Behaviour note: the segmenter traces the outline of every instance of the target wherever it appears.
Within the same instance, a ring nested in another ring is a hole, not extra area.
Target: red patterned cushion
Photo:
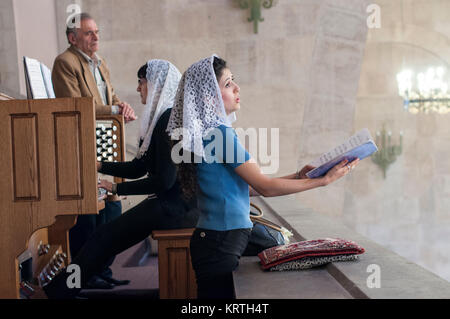
[[[366,250],[354,242],[337,238],[325,238],[323,239],[311,240],[292,243],[287,245],[276,246],[265,250],[258,254],[263,269],[268,269],[276,265],[289,261],[311,256],[328,256],[354,254],[362,254]]]

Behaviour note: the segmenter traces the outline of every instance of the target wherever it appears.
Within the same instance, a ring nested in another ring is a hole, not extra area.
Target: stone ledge
[[[355,241],[367,251],[359,256],[359,260],[350,262],[337,262],[308,270],[284,272],[266,272],[261,270],[258,257],[242,257],[239,268],[234,274],[236,298],[280,298],[293,299],[302,298],[345,299],[349,298],[368,299],[421,299],[450,298],[450,283],[429,271],[383,247],[351,230],[341,223],[322,215],[315,213],[310,209],[301,206],[294,196],[284,196],[272,198],[252,198],[252,202],[256,203],[263,209],[265,217],[282,225],[294,233],[292,242],[304,240],[331,237],[337,237]],[[372,272],[368,272],[368,265],[378,265],[380,270],[380,288],[368,288],[367,281]]]
[[[354,298],[375,298],[379,299],[418,298],[424,299],[437,298],[450,298],[450,283],[435,274],[381,246],[332,219],[314,212],[310,209],[301,206],[293,195],[271,198],[259,198],[252,200],[263,206],[265,211],[269,213],[265,216],[275,216],[281,224],[293,232],[296,237],[293,241],[314,239],[328,237],[337,237],[354,241],[365,248],[366,252],[359,256],[359,260],[355,262],[338,262],[330,264],[325,267],[327,274],[333,277],[336,282]],[[367,284],[368,277],[372,274],[367,269],[369,265],[378,265],[380,269],[380,288],[369,288]],[[255,271],[257,267],[249,268],[247,264],[253,257],[243,257],[240,269],[236,273],[237,277],[244,275],[241,271],[248,270]],[[280,298],[276,296],[265,296],[269,298]],[[271,274],[260,271],[261,275]],[[272,282],[270,286],[276,286],[276,282]],[[325,293],[322,298],[328,298]],[[267,277],[267,282],[272,281]],[[236,297],[241,298],[238,293]],[[247,297],[252,298],[248,293]],[[323,290],[318,287],[318,291]]]
[[[239,268],[233,274],[236,297],[239,299],[349,299],[353,296],[337,282],[324,267],[318,267],[307,271],[269,272],[261,270],[258,257],[254,256],[250,257],[242,257],[240,263]]]

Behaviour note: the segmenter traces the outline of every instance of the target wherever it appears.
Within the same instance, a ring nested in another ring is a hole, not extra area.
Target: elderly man
[[[99,48],[99,31],[93,18],[88,13],[81,13],[72,19],[73,24],[65,30],[70,47],[55,59],[52,72],[52,80],[56,98],[69,97],[93,97],[97,114],[123,114],[126,123],[136,119],[134,111],[129,104],[123,102],[117,97],[111,84],[109,71],[104,60],[96,54]],[[121,215],[122,206],[120,201],[107,201],[103,210],[97,215],[84,215],[78,217],[77,223],[70,231],[70,246],[71,254],[75,257],[81,248],[97,227],[112,220]],[[92,277],[85,288],[98,289],[110,289],[117,285],[129,284],[129,280],[119,280],[112,278],[112,273],[110,266],[115,258],[111,258],[105,265],[104,269],[97,275]]]
[[[123,114],[126,122],[128,122],[136,119],[134,111],[129,104],[120,101],[115,93],[110,81],[110,76],[109,71],[104,60],[96,54],[99,48],[99,31],[95,22],[91,16],[85,13],[83,13],[73,19],[79,22],[79,28],[73,27],[74,28],[67,27],[66,32],[67,37],[70,47],[55,59],[52,72],[52,80],[56,97],[58,98],[67,97],[93,97],[96,107],[96,114]]]

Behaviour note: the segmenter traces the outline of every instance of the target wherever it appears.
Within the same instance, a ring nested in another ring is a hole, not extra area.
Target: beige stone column
[[[354,116],[359,79],[367,32],[367,17],[366,8],[370,1],[325,1],[320,8],[310,72],[310,89],[307,96],[299,140],[300,155],[298,164],[300,168],[323,153],[344,141],[354,133]],[[326,187],[299,194],[297,198],[307,206],[313,207],[317,210],[332,215],[341,215],[345,198],[345,186],[348,181],[348,177]]]

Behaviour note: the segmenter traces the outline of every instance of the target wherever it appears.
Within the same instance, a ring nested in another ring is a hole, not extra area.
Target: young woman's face
[[[225,68],[222,73],[222,75],[219,81],[219,85],[221,92],[222,97],[227,115],[231,114],[231,113],[240,109],[240,99],[239,95],[240,89],[238,85],[233,81],[233,76],[231,72],[228,68]]]
[[[137,90],[140,94],[141,99],[141,103],[145,105],[146,103],[148,91],[147,82],[147,80],[142,78],[139,78],[138,81],[138,85]]]

